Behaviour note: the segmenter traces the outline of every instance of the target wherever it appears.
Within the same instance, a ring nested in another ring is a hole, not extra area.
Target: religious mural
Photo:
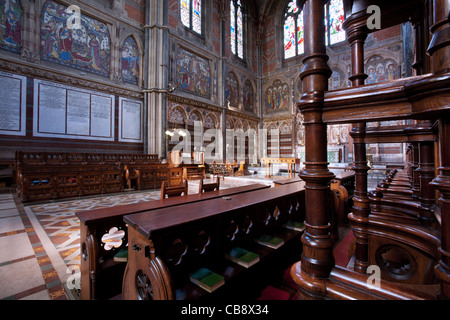
[[[139,74],[139,50],[136,42],[133,37],[129,36],[129,37],[125,39],[122,49],[122,77],[123,81],[134,84],[138,84]]]
[[[246,80],[244,84],[243,93],[243,104],[244,110],[250,112],[255,113],[254,106],[254,100],[255,102],[253,86],[250,81],[251,80]]]
[[[328,90],[330,91],[345,87],[346,82],[346,78],[345,74],[341,69],[337,68],[332,70],[332,74],[330,78],[329,79]]]
[[[236,76],[231,72],[227,75],[226,79],[225,88],[225,98],[227,102],[230,106],[237,107],[238,107],[239,103],[239,95],[238,82]]]
[[[0,0],[0,48],[12,52],[19,53],[21,46],[21,20],[22,12],[19,0]]]
[[[287,84],[283,83],[279,80],[275,80],[272,86],[267,89],[266,91],[265,106],[266,104],[265,112],[268,113],[282,111],[289,110],[289,88]]]
[[[97,20],[81,14],[81,25],[69,23],[68,18],[73,18],[73,11],[68,9],[65,5],[60,4],[53,1],[48,1],[43,5],[41,17],[41,35],[40,47],[42,60],[45,60],[104,76],[109,76],[110,72],[110,58],[111,54],[110,43],[110,36],[106,24]]]
[[[399,78],[399,68],[396,62],[392,59],[388,58],[386,59],[378,55],[376,55],[370,58],[369,58],[365,65],[365,71],[368,76],[365,82],[366,84],[370,84],[388,81],[394,80]]]
[[[210,98],[211,92],[211,74],[209,61],[194,54],[182,48],[179,48],[177,53],[176,72],[176,81],[179,89],[199,96]]]

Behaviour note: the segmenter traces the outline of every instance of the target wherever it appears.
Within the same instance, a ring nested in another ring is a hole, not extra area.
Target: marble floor
[[[77,300],[79,292],[73,288],[74,279],[79,275],[79,261],[80,257],[79,238],[79,221],[75,214],[76,211],[159,199],[160,190],[153,190],[144,192],[131,192],[119,194],[34,204],[23,204],[14,193],[0,194],[0,300]],[[267,180],[260,176],[255,175],[249,177],[225,177],[221,184],[221,189],[260,182],[273,185],[273,180]],[[189,194],[198,192],[198,181],[189,181]]]

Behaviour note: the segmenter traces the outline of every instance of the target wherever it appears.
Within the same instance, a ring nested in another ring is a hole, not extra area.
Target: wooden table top
[[[254,184],[219,190],[202,193],[192,194],[184,196],[148,201],[132,204],[122,205],[111,207],[80,211],[76,213],[81,222],[85,224],[95,223],[100,220],[117,216],[121,216],[146,211],[154,210],[166,207],[170,207],[188,203],[201,201],[233,195],[237,193],[244,193],[257,190],[270,188],[269,185],[257,183],[258,184]]]
[[[178,208],[168,207],[155,210],[148,212],[142,212],[124,216],[124,221],[131,227],[135,229],[149,239],[153,232],[184,224],[224,213],[230,212],[241,208],[259,204],[263,205],[266,202],[304,190],[304,185],[299,183],[292,184],[273,188],[257,190],[250,192],[236,194],[228,197],[221,197],[198,202],[188,203]]]

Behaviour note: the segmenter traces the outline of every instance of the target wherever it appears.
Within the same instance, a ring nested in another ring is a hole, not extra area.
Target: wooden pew
[[[186,203],[193,203],[218,198],[229,197],[235,194],[250,192],[262,189],[266,189],[271,186],[262,184],[254,184],[233,188],[225,189],[199,194],[193,194],[181,197],[176,197],[118,206],[76,212],[76,216],[80,219],[80,244],[82,257],[81,262],[81,297],[83,300],[98,299],[106,299],[121,293],[122,287],[122,278],[125,267],[125,263],[115,263],[114,258],[122,249],[127,248],[127,229],[122,217],[125,215],[142,212],[147,212],[167,207],[179,206]],[[107,248],[102,240],[105,235],[109,235],[114,236],[110,233],[114,233],[119,247]]]
[[[221,198],[183,205],[178,207],[164,208],[149,213],[145,212],[125,216],[124,220],[128,226],[128,262],[123,281],[123,300],[145,299],[164,300],[176,300],[235,298],[249,298],[267,284],[269,275],[280,274],[291,264],[290,258],[297,259],[301,251],[300,232],[283,227],[290,220],[304,220],[304,188],[299,183],[246,193],[235,194],[229,198]],[[202,267],[207,268],[225,278],[225,285],[210,294],[190,281],[189,274]],[[259,255],[259,261],[248,269],[225,258],[225,254],[235,247],[241,247]],[[275,249],[260,244],[255,241],[263,234],[276,235],[284,240],[284,245]]]
[[[164,181],[163,180],[161,187],[161,194],[160,199],[165,199],[167,194],[167,198],[184,195],[183,196],[189,195],[188,194],[188,185],[187,181],[183,181],[181,185],[170,185]]]
[[[131,154],[76,153],[50,152],[27,152],[17,151],[15,162],[15,177],[18,195],[23,202],[32,201],[45,201],[57,199],[79,197],[87,195],[95,195],[121,192],[125,189],[135,188],[139,190],[150,189],[159,189],[163,181],[181,180],[182,168],[173,168],[164,163],[159,163],[157,155]]]
[[[207,192],[217,190],[219,190],[220,186],[220,179],[218,176],[216,182],[205,183],[203,179],[200,180],[199,185],[199,193]]]

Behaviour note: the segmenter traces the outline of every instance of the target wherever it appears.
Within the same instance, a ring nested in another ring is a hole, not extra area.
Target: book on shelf
[[[232,249],[224,256],[228,259],[246,268],[248,268],[260,261],[259,255],[255,253],[239,247],[236,247]]]
[[[214,291],[220,287],[225,283],[224,277],[206,268],[200,268],[194,272],[190,274],[190,278],[191,282],[192,282],[210,293]]]
[[[113,258],[113,261],[116,262],[127,262],[128,260],[128,247],[124,247],[119,250]]]
[[[264,245],[268,247],[276,249],[280,247],[284,244],[284,240],[278,237],[273,236],[271,235],[265,234],[256,239],[256,242],[262,245]]]
[[[284,225],[283,225],[285,228],[297,231],[304,231],[305,229],[305,227],[304,223],[295,221],[289,221]]]

